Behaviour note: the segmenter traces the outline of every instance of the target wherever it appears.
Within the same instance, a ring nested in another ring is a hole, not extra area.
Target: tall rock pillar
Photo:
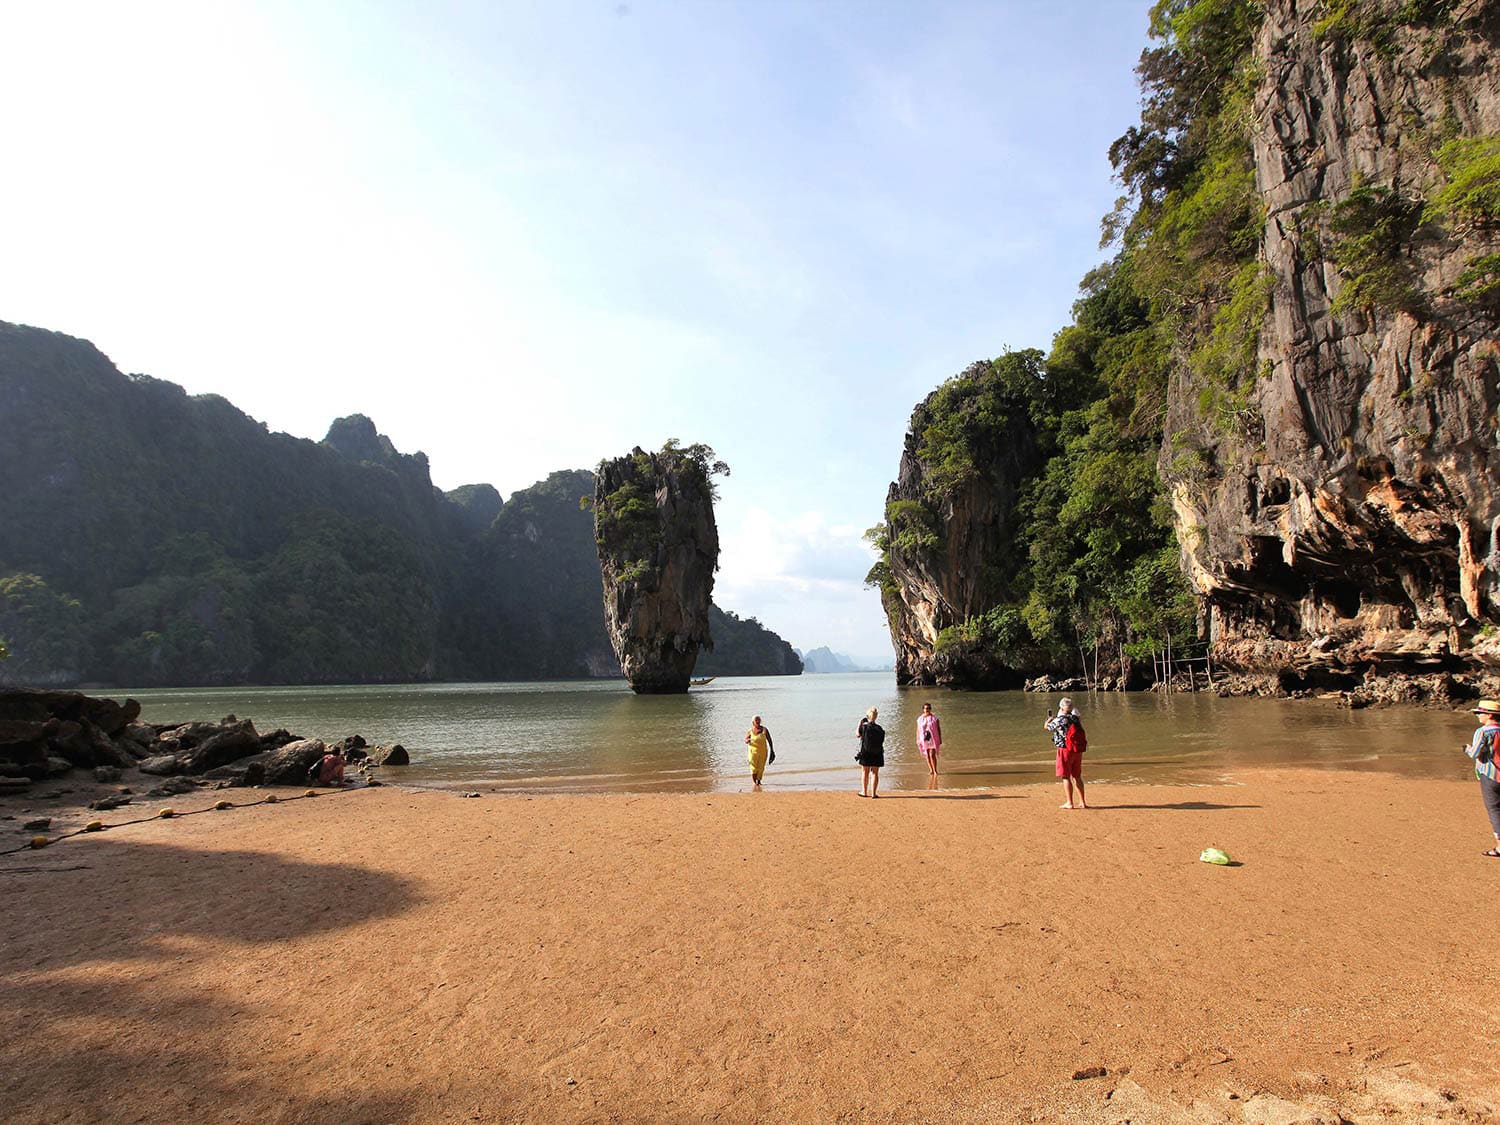
[[[709,610],[719,550],[713,503],[712,474],[728,471],[706,446],[679,448],[671,442],[661,452],[647,453],[637,447],[628,455],[599,463],[595,478],[594,515],[607,627],[616,656],[631,687],[638,693],[685,693],[700,647],[710,647]]]

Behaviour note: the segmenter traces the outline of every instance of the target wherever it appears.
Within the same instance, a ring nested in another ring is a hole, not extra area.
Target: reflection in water
[[[963,693],[896,688],[889,673],[719,679],[680,696],[635,696],[622,681],[479,685],[439,685],[149,690],[129,693],[142,702],[147,722],[215,718],[230,712],[253,718],[263,732],[282,726],[302,735],[331,739],[358,732],[374,743],[402,742],[412,753],[414,765],[394,777],[420,784],[490,785],[495,789],[527,791],[660,792],[748,789],[749,779],[743,736],[752,715],[760,714],[773,734],[778,759],[767,774],[767,788],[858,788],[855,727],[868,707],[878,707],[888,734],[882,789],[926,789],[927,769],[917,749],[915,723],[924,701],[932,702],[943,723],[942,790],[1052,781],[1053,747],[1041,725],[1057,698],[1017,693]],[[1213,783],[1247,767],[1313,765],[1438,777],[1467,776],[1461,751],[1474,723],[1467,714],[1408,709],[1348,711],[1322,701],[1226,700],[1208,695],[1074,695],[1089,732],[1086,781]]]

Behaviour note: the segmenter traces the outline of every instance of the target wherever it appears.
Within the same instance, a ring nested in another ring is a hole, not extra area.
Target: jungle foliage
[[[1184,360],[1206,433],[1253,439],[1260,423],[1249,403],[1257,371],[1256,341],[1270,291],[1257,255],[1264,218],[1256,189],[1248,123],[1255,73],[1249,49],[1263,12],[1253,0],[1162,0],[1151,9],[1151,45],[1137,67],[1144,99],[1141,119],[1111,146],[1110,156],[1125,193],[1104,223],[1105,240],[1116,254],[1084,279],[1071,324],[1056,335],[1050,355],[1027,360],[1024,379],[996,380],[990,399],[974,405],[983,384],[962,376],[944,385],[915,417],[928,496],[894,505],[869,536],[883,554],[867,580],[892,595],[899,561],[939,549],[941,531],[919,511],[938,511],[944,491],[968,477],[1006,411],[1026,410],[1044,460],[1021,489],[1014,572],[992,608],[944,631],[938,651],[986,654],[1002,662],[1028,650],[1096,672],[1192,639],[1196,606],[1181,569],[1163,477],[1196,471],[1207,455],[1190,435],[1165,435],[1169,372]]]
[[[1121,662],[1186,642],[1193,636],[1195,602],[1183,575],[1168,496],[1172,488],[1198,488],[1225,451],[1253,449],[1265,439],[1256,405],[1259,336],[1273,285],[1259,254],[1266,216],[1256,187],[1250,125],[1259,73],[1252,46],[1265,12],[1259,0],[1159,0],[1150,11],[1150,44],[1137,67],[1143,97],[1140,120],[1112,145],[1109,154],[1124,193],[1102,225],[1111,260],[1085,278],[1072,317],[1020,393],[973,404],[985,385],[966,374],[944,385],[914,416],[927,495],[893,503],[869,536],[882,555],[868,579],[892,599],[901,562],[935,555],[943,549],[942,495],[977,472],[1004,411],[1028,410],[1045,460],[1021,491],[1015,553],[1023,559],[990,609],[943,632],[939,651],[988,654],[998,660],[1029,649],[1098,669],[1101,647]],[[1456,138],[1440,129],[1429,141],[1444,182],[1425,201],[1398,184],[1358,184],[1341,200],[1311,203],[1287,221],[1305,224],[1304,248],[1328,258],[1343,279],[1334,309],[1429,311],[1411,248],[1428,223],[1455,236],[1500,225],[1500,137]],[[1393,50],[1403,27],[1442,30],[1458,11],[1456,0],[1326,0],[1313,11],[1315,36]],[[1473,256],[1449,295],[1482,307],[1500,308],[1500,254]],[[1173,431],[1167,432],[1168,386],[1175,379]]]
[[[705,496],[711,501],[718,497],[714,477],[730,475],[730,469],[707,444],[699,443],[683,446],[678,439],[669,439],[656,455],[637,450],[626,458],[601,461],[597,470],[601,481],[607,472],[621,483],[609,491],[580,498],[580,506],[594,511],[596,545],[602,557],[614,563],[617,583],[640,582],[655,573],[657,549],[662,537],[661,518],[655,498],[661,480],[671,473],[685,493]]]

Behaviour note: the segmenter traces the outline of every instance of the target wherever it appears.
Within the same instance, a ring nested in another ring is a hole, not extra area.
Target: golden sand
[[[1093,786],[1091,812],[1061,812],[1055,787],[896,793],[872,803],[851,792],[480,798],[385,788],[144,822],[0,858],[0,1119],[7,1122],[1102,1121],[1160,1122],[1488,1120],[1500,1104],[1500,992],[1495,981],[1500,862],[1480,857],[1489,835],[1473,784],[1283,769],[1217,788]],[[1242,865],[1216,868],[1197,860],[1205,845],[1224,847]],[[224,793],[172,799],[179,814],[207,807]],[[150,814],[150,805],[104,813],[106,824]]]

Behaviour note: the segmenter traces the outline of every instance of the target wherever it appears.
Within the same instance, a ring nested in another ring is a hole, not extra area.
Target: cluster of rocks
[[[1023,687],[1026,692],[1049,694],[1062,694],[1092,690],[1109,692],[1135,690],[1145,686],[1143,678],[1136,676],[1129,679],[1116,675],[1103,675],[1094,681],[1082,676],[1054,676],[1043,674],[1025,681]]]
[[[92,770],[98,782],[116,781],[127,768],[162,778],[162,792],[185,791],[202,783],[230,786],[306,784],[308,772],[330,748],[323,740],[302,738],[281,728],[262,736],[251,721],[229,715],[219,722],[141,723],[139,702],[92,698],[76,692],[29,689],[0,689],[0,792],[25,790],[35,782],[65,775],[74,769]],[[409,764],[409,755],[402,746],[370,746],[360,735],[353,735],[332,744],[355,770]]]
[[[1228,674],[1216,678],[1213,689],[1216,694],[1227,697],[1306,698],[1330,699],[1350,709],[1397,704],[1414,704],[1438,708],[1458,708],[1480,698],[1491,698],[1500,692],[1500,678],[1490,673],[1367,673],[1344,684],[1327,682],[1296,669],[1285,669],[1273,674]]]
[[[1055,694],[1084,691],[1088,690],[1088,681],[1082,677],[1055,677],[1044,674],[1024,681],[1023,691],[1034,693]]]

